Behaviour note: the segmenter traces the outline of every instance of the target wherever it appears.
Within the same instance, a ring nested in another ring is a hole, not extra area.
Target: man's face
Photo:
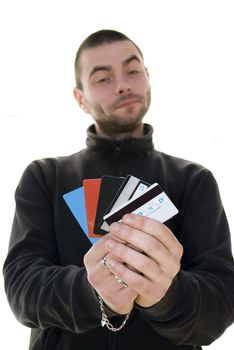
[[[84,50],[80,59],[81,83],[82,81],[83,91],[76,89],[76,97],[82,109],[91,115],[98,126],[105,134],[113,134],[117,132],[130,132],[142,124],[142,119],[149,107],[150,103],[150,87],[147,70],[145,69],[143,59],[138,50],[130,41],[125,40],[109,44],[105,44],[94,48]]]

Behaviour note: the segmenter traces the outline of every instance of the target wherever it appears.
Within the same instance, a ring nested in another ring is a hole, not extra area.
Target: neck
[[[143,136],[144,132],[144,125],[143,123],[139,124],[136,128],[130,130],[122,131],[108,130],[108,131],[103,129],[96,123],[95,122],[95,127],[97,135],[103,136],[106,137],[110,137],[116,139],[122,139],[128,137],[133,137],[138,138]]]

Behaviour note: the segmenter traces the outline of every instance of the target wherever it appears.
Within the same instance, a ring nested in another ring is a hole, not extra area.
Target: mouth
[[[115,107],[115,109],[126,107],[131,107],[137,103],[141,102],[140,101],[136,99],[129,99],[127,100],[126,100],[122,102]]]

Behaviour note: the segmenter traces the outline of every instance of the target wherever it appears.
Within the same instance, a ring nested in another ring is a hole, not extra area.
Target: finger
[[[85,255],[84,258],[84,262],[85,266],[91,266],[95,265],[99,260],[100,262],[104,255],[105,256],[107,252],[105,247],[105,243],[106,241],[109,237],[108,233],[107,235],[97,241],[89,250]]]
[[[154,279],[155,275],[160,273],[160,266],[152,259],[138,251],[126,245],[124,245],[110,238],[106,243],[106,248],[110,251],[109,260],[109,267],[112,273],[115,273],[111,269],[110,265],[113,261],[112,256],[115,260],[117,259],[119,263],[124,262],[125,265],[129,266],[131,270],[136,270],[139,274],[143,274],[149,279]]]
[[[121,264],[118,260],[111,258],[110,261],[110,268],[112,272],[116,274],[124,281],[128,284],[128,288],[135,291],[144,302],[145,305],[152,305],[157,301],[161,299],[161,298],[165,293],[171,283],[171,279],[166,276],[167,275],[161,274],[156,274],[153,281],[149,279],[145,276],[128,269],[125,265]]]
[[[118,223],[113,224],[111,229],[112,231],[112,238],[116,235],[121,236],[119,237],[124,238],[127,243],[127,246],[144,253],[146,255],[165,268],[170,270],[173,266],[175,262],[176,258],[161,242],[152,236],[141,231],[124,224]],[[110,240],[106,240],[106,248],[113,253],[113,246],[111,250]],[[118,242],[112,241],[112,245],[116,245],[116,247]],[[131,260],[131,265],[133,265],[133,260]],[[120,257],[118,254],[118,259]],[[121,251],[119,254],[122,254]]]
[[[113,289],[115,286],[115,290],[119,289],[119,290],[125,286],[118,277],[113,275],[110,270],[109,267],[109,259],[110,253],[109,255],[105,249],[105,254],[101,259],[101,260],[96,261],[96,263],[92,265],[87,268],[87,276],[90,283],[97,289],[103,290],[104,288],[108,293],[108,290]]]
[[[96,291],[102,298],[109,307],[113,310],[121,314],[126,314],[132,309],[134,301],[137,296],[137,293],[126,285],[117,275],[112,274],[109,268],[108,264],[108,260],[109,254],[105,255],[107,259],[107,267],[103,265],[101,261],[100,261],[90,268],[87,272],[87,277],[90,283]]]
[[[149,234],[156,238],[163,244],[171,251],[175,254],[179,256],[181,256],[182,252],[182,247],[175,236],[169,228],[165,225],[151,218],[134,214],[127,214],[123,217],[122,222],[125,224],[135,228]]]

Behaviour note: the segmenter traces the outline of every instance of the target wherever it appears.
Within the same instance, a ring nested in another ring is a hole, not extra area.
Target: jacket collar
[[[152,126],[148,124],[144,124],[144,134],[141,138],[131,137],[127,137],[120,140],[115,139],[111,137],[97,135],[95,129],[95,125],[93,124],[87,129],[87,133],[86,144],[89,149],[97,152],[106,153],[116,152],[123,153],[133,153],[152,150],[154,147],[152,139],[153,130]]]

